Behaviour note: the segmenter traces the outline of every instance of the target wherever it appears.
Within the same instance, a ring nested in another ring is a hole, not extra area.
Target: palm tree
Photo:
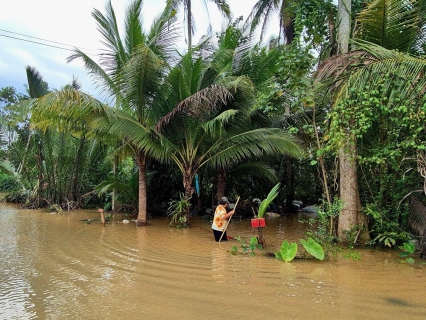
[[[191,52],[185,55],[180,63],[170,71],[164,91],[165,99],[163,106],[171,111],[161,118],[156,127],[157,131],[162,134],[162,143],[166,151],[167,156],[176,164],[182,173],[186,199],[190,198],[193,179],[198,170],[204,166],[209,166],[217,170],[229,168],[245,159],[273,153],[289,153],[295,155],[300,154],[301,147],[296,139],[275,128],[254,128],[250,126],[250,104],[254,100],[252,83],[248,77],[244,75],[239,76],[231,74],[238,63],[233,58],[239,55],[231,48],[226,46],[207,59],[207,65],[202,58],[193,58]],[[163,161],[167,160],[165,155]]]
[[[261,41],[262,39],[270,20],[275,13],[277,13],[279,18],[279,22],[280,34],[283,34],[286,44],[291,44],[295,36],[294,21],[294,9],[291,8],[295,1],[293,0],[258,0],[254,6],[248,18],[248,21],[251,21],[251,29],[252,31],[262,23],[261,32]]]
[[[179,7],[183,6],[184,14],[184,18],[186,21],[188,51],[190,51],[192,47],[192,36],[195,30],[195,26],[192,8],[192,0],[169,0],[174,8],[178,9]],[[218,9],[223,15],[229,19],[231,14],[229,6],[226,0],[209,0],[216,5]],[[203,0],[203,1],[207,10],[207,1]]]
[[[106,109],[102,111],[103,127],[125,143],[122,149],[134,154],[139,171],[138,225],[146,225],[147,210],[146,187],[146,165],[150,149],[137,144],[135,136],[149,132],[149,127],[152,123],[153,109],[151,105],[154,98],[159,95],[159,87],[162,81],[163,73],[168,58],[172,57],[174,43],[178,36],[178,31],[174,26],[176,19],[176,13],[169,4],[162,13],[153,23],[148,33],[143,31],[143,21],[141,20],[142,0],[133,0],[127,9],[125,16],[125,22],[124,37],[120,34],[115,13],[110,1],[106,7],[107,14],[103,15],[98,9],[91,13],[98,23],[98,27],[103,37],[106,48],[106,52],[102,54],[100,64],[95,61],[78,49],[68,60],[80,59],[84,61],[86,69],[95,77],[95,81],[114,98],[117,111],[113,113]]]
[[[15,111],[19,110],[20,119],[25,125],[25,129],[27,132],[27,140],[25,144],[25,150],[21,157],[21,161],[17,170],[17,174],[22,174],[25,170],[24,174],[31,190],[33,190],[32,181],[28,172],[27,171],[28,167],[26,162],[31,142],[31,138],[34,136],[36,141],[35,145],[37,146],[37,162],[36,164],[38,176],[38,182],[35,189],[37,205],[38,208],[39,204],[39,200],[41,189],[43,170],[42,166],[43,156],[43,141],[48,137],[48,133],[30,129],[27,117],[31,114],[29,110],[29,106],[32,101],[45,95],[49,92],[48,84],[43,78],[41,74],[34,67],[28,66],[26,67],[27,81],[28,84],[27,89],[27,96],[24,96],[25,101],[18,106]]]
[[[29,105],[31,116],[30,120],[31,124],[39,134],[39,140],[36,145],[38,150],[37,165],[40,169],[38,179],[40,190],[46,200],[65,207],[80,201],[83,194],[91,190],[92,186],[97,183],[103,166],[105,151],[105,144],[91,135],[90,118],[81,111],[89,106],[94,109],[102,107],[100,102],[81,91],[75,78],[72,83],[31,101]],[[93,170],[91,174],[87,174],[89,170]]]
[[[11,146],[16,152],[15,161],[17,168],[16,173],[21,175],[24,188],[31,192],[29,206],[38,207],[42,204],[54,204],[63,206],[67,203],[76,203],[84,191],[92,182],[93,175],[86,176],[87,171],[99,152],[95,152],[99,146],[95,140],[90,140],[87,135],[87,127],[83,122],[75,123],[58,121],[58,117],[51,113],[47,102],[64,90],[78,91],[80,88],[77,80],[73,79],[72,83],[59,90],[50,91],[47,84],[39,72],[34,67],[26,67],[28,82],[28,91],[29,97],[14,107],[15,116],[18,123],[19,138]],[[66,109],[70,103],[64,102],[58,109]],[[67,134],[64,130],[68,130],[72,134]]]

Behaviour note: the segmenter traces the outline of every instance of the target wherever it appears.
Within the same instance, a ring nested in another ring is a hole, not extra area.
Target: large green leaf
[[[325,255],[323,249],[321,245],[316,242],[316,241],[309,237],[307,240],[301,239],[300,241],[307,252],[308,252],[316,258],[320,260],[323,260]]]
[[[291,243],[291,245],[288,241],[284,241],[282,244],[280,251],[275,254],[276,257],[280,259],[282,259],[286,262],[292,261],[295,257],[297,253],[297,244],[295,243]]]

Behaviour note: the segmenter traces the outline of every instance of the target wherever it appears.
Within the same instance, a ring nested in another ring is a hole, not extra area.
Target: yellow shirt
[[[219,231],[223,231],[226,227],[228,223],[228,220],[223,219],[224,215],[228,214],[227,213],[226,208],[221,205],[220,205],[216,208],[212,225],[212,229]]]

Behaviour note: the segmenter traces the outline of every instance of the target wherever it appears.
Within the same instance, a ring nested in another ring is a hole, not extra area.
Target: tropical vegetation
[[[425,204],[426,88],[426,3],[420,0],[341,0],[337,6],[328,0],[304,1],[258,1],[249,17],[228,21],[217,34],[207,35],[197,44],[192,43],[193,17],[191,1],[167,1],[163,13],[144,31],[142,0],[131,0],[121,25],[109,0],[104,11],[96,9],[92,13],[105,44],[98,61],[76,48],[68,60],[80,60],[107,98],[102,102],[82,90],[77,79],[59,89],[52,89],[34,66],[27,66],[27,92],[22,94],[12,87],[0,88],[0,169],[0,190],[9,191],[8,199],[34,208],[59,206],[64,209],[98,207],[110,210],[126,210],[135,215],[139,225],[145,225],[150,215],[170,215],[172,222],[188,222],[190,209],[200,210],[213,206],[222,195],[244,199],[263,198],[272,187],[275,192],[268,203],[289,211],[293,199],[321,206],[317,233],[301,244],[306,248],[338,242],[400,246],[414,237],[411,204],[413,200]],[[278,37],[265,42],[254,35],[260,24],[263,30],[275,9],[278,13]],[[185,13],[188,48],[182,52],[177,45],[181,34],[177,12],[183,8]],[[281,249],[281,258],[288,262],[294,252],[294,245],[286,243]],[[231,13],[227,1],[213,1],[228,20]]]

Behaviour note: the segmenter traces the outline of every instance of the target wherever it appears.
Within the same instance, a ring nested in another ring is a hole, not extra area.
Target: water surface
[[[415,266],[399,262],[398,251],[378,251],[367,249],[357,249],[362,258],[358,261],[340,259],[324,261],[312,259],[297,260],[287,263],[258,254],[254,257],[247,255],[231,255],[228,250],[239,242],[233,241],[215,243],[208,223],[198,218],[192,218],[190,229],[169,228],[166,219],[151,219],[148,227],[136,227],[133,223],[124,224],[117,218],[103,228],[98,220],[86,225],[81,219],[100,218],[95,210],[81,210],[62,215],[19,209],[13,205],[0,203],[0,319],[237,319],[426,319],[425,267],[417,257]],[[275,219],[268,219],[264,234],[268,252],[277,251],[284,239],[295,241],[304,235],[306,225],[298,223],[297,216],[283,216]],[[248,220],[235,220],[229,226],[228,234],[248,238],[256,234]]]

